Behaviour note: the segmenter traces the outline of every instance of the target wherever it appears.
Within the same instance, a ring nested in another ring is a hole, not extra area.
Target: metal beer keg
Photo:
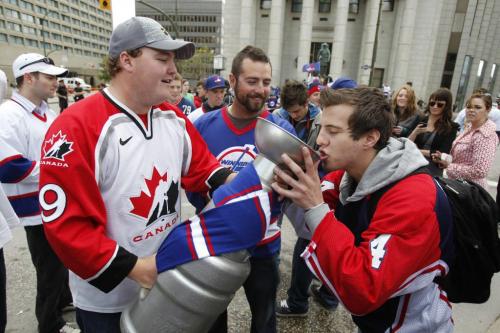
[[[121,331],[127,333],[200,333],[208,331],[219,314],[225,310],[234,296],[235,292],[240,288],[250,273],[249,253],[245,250],[213,257],[209,257],[184,264],[174,269],[159,274],[157,282],[148,293],[141,291],[141,296],[133,305],[122,313],[121,322]]]

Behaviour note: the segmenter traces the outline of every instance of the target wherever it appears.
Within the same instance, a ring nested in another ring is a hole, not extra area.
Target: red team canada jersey
[[[125,278],[136,262],[136,258],[154,254],[168,234],[180,221],[180,185],[191,191],[207,191],[220,166],[190,122],[176,107],[166,104],[151,108],[145,123],[132,111],[105,91],[85,99],[66,111],[56,120],[47,133],[41,160],[40,197],[42,216],[47,237],[56,253],[70,270],[70,284],[76,306],[85,310],[100,312],[120,312],[135,299],[139,286],[135,281]]]
[[[334,210],[327,214],[315,230],[311,242],[302,255],[311,271],[332,291],[353,315],[353,319],[362,332],[452,332],[451,308],[445,293],[433,279],[446,274],[452,249],[451,226],[451,215],[445,193],[434,184],[432,177],[426,174],[414,175],[399,181],[381,197],[371,219],[366,213],[370,195],[359,201],[342,203],[339,199],[339,188],[344,171],[334,171],[323,178],[322,186],[324,199]]]

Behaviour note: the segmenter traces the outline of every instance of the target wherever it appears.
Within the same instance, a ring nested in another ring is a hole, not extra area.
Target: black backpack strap
[[[401,181],[411,176],[419,174],[430,174],[429,169],[425,166],[417,169],[407,175],[401,179],[395,182],[389,184],[370,194],[368,201],[367,215],[368,221],[371,221],[379,201],[384,194],[394,186]]]

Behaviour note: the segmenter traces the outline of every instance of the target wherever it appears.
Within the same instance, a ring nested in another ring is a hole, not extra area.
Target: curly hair
[[[416,101],[416,96],[414,91],[412,87],[408,85],[404,85],[399,88],[393,96],[391,106],[394,113],[396,117],[397,121],[404,121],[418,112]],[[402,89],[407,91],[407,97],[408,101],[407,106],[404,110],[400,110],[397,104],[397,98]]]

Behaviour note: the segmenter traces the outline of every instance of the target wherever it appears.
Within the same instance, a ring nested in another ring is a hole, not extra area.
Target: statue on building
[[[320,74],[323,76],[327,76],[329,72],[329,70],[328,66],[331,58],[331,54],[327,43],[322,43],[320,49],[318,53],[318,60],[320,63]]]

